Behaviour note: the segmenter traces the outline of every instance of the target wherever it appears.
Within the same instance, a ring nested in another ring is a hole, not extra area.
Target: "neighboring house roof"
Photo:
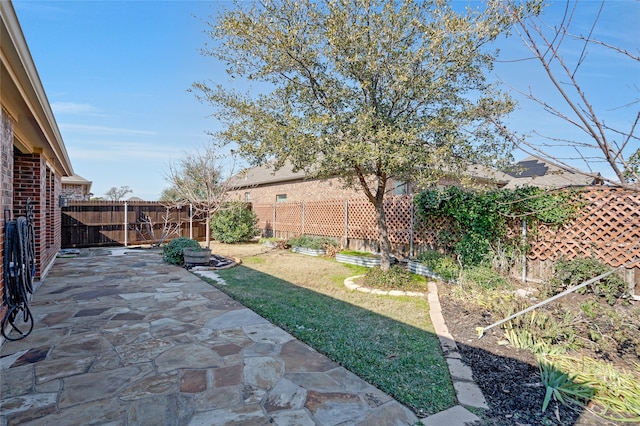
[[[571,186],[583,186],[601,184],[601,179],[585,173],[571,171],[561,166],[534,156],[530,156],[516,163],[516,167],[515,171],[506,173],[510,178],[506,188],[514,188],[522,186],[533,186],[550,189]]]
[[[304,171],[293,172],[293,167],[288,161],[284,166],[276,171],[269,165],[263,165],[246,169],[231,177],[229,181],[229,185],[231,189],[240,189],[253,187],[262,185],[275,184],[287,182],[305,180],[306,176]]]
[[[543,188],[557,188],[569,186],[587,186],[601,183],[598,178],[584,173],[577,173],[568,170],[559,165],[531,156],[520,161],[515,164],[514,172],[505,172],[491,169],[481,165],[471,165],[467,170],[471,178],[485,182],[494,182],[497,186],[511,189],[522,186],[535,186]],[[237,190],[245,188],[296,181],[302,181],[308,178],[303,171],[293,172],[291,164],[287,164],[275,172],[269,165],[264,165],[247,169],[230,178],[230,187]]]
[[[0,1],[0,82],[0,95],[1,105],[13,121],[14,144],[22,153],[41,153],[58,173],[62,176],[73,176],[73,169],[50,105],[40,79],[13,6],[10,1]]]
[[[306,175],[304,171],[293,172],[291,163],[287,162],[282,168],[275,170],[269,165],[263,165],[247,169],[237,174],[230,179],[230,188],[237,190],[259,186],[278,184],[296,181],[303,181],[310,178]],[[478,165],[473,165],[468,168],[468,173],[473,178],[485,182],[494,182],[499,186],[503,186],[507,184],[509,180],[509,176],[498,170],[492,170],[486,167]]]
[[[90,181],[79,175],[75,174],[71,176],[63,176],[61,179],[62,184],[65,185],[82,185],[87,187],[87,190],[91,190],[90,189],[92,185],[92,181]]]

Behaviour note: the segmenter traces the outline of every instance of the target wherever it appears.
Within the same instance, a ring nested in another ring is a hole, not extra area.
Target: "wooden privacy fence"
[[[178,230],[170,238],[181,236],[189,237],[200,241],[205,238],[206,226],[203,219],[192,217],[190,206],[168,207],[158,202],[140,201],[115,202],[111,201],[71,201],[68,207],[62,207],[62,248],[146,244],[151,243],[152,238],[159,239],[165,229],[171,227]]]
[[[577,218],[559,229],[542,225],[535,230],[528,229],[531,251],[527,253],[525,271],[529,279],[547,278],[553,262],[562,256],[571,259],[577,256],[594,256],[607,265],[615,267],[640,259],[640,192],[606,187],[587,187],[579,193],[584,206]],[[333,237],[340,240],[345,247],[355,249],[377,251],[377,228],[373,206],[365,199],[350,199],[252,205],[263,235],[288,238],[304,234]],[[412,196],[389,197],[385,204],[385,208],[389,237],[394,254],[399,257],[412,257],[423,250],[437,248],[440,231],[448,226],[446,219],[436,218],[425,220],[416,217]],[[636,294],[640,294],[640,265],[624,270],[625,281],[636,286]],[[518,225],[513,232],[522,232]]]

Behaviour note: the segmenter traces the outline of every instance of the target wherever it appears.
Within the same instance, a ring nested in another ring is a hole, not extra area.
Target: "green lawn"
[[[362,271],[325,258],[310,258],[300,254],[279,253],[275,259],[266,254],[244,259],[244,265],[218,272],[228,285],[218,288],[288,332],[413,409],[420,416],[433,414],[456,404],[455,394],[444,357],[428,316],[428,304],[425,298],[377,296],[347,290],[343,284],[344,278]]]

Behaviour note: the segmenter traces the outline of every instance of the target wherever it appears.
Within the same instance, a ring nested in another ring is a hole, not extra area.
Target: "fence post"
[[[275,202],[273,205],[273,237],[276,237],[276,213],[277,205]]]
[[[190,223],[189,230],[189,238],[192,239],[193,239],[193,207],[192,203],[190,203],[189,208],[189,225]]]
[[[526,283],[527,271],[527,259],[526,254],[523,249],[522,258],[522,274],[521,279],[522,283]],[[521,218],[522,226],[522,248],[526,247],[527,235],[527,222],[526,217]]]
[[[128,204],[126,200],[124,203],[124,246],[127,247],[128,245]]]
[[[348,199],[349,198],[345,199],[345,205],[344,209],[345,213],[344,215],[345,221],[345,228],[344,245],[345,249],[348,249]]]
[[[410,259],[414,259],[414,233],[415,229],[414,224],[415,220],[414,205],[414,195],[411,195],[410,204],[410,237],[409,235],[410,243],[410,248],[409,257]]]

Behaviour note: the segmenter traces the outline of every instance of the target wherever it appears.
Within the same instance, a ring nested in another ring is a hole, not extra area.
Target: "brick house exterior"
[[[293,172],[290,167],[284,167],[276,172],[265,166],[260,166],[243,171],[232,178],[230,185],[232,189],[228,193],[231,200],[260,204],[284,202],[316,201],[326,199],[362,198],[363,194],[353,189],[347,189],[335,178],[323,180],[319,179],[308,179],[303,172]]]
[[[0,85],[0,183],[0,209],[3,215],[2,231],[0,235],[0,251],[4,261],[5,222],[26,214],[27,200],[33,205],[35,239],[36,279],[42,279],[52,265],[61,244],[61,214],[59,204],[62,176],[73,175],[72,167],[50,106],[13,7],[11,1],[0,1],[0,48],[1,52]],[[4,262],[0,262],[0,297],[4,290]],[[4,315],[5,307],[0,305],[0,315]]]
[[[87,180],[79,175],[76,174],[68,177],[63,175],[62,179],[62,186],[61,195],[65,200],[74,201],[88,201],[91,197],[91,190],[92,182]]]

